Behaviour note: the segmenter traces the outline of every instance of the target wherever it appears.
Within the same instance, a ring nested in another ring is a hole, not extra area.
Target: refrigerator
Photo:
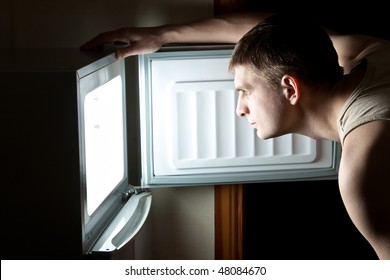
[[[137,56],[138,72],[134,77],[126,77],[125,59],[116,59],[113,49],[85,52],[70,48],[3,49],[0,58],[1,116],[3,159],[1,196],[3,232],[2,259],[83,259],[106,258],[119,251],[134,238],[142,227],[152,206],[153,188],[260,182],[333,179],[337,177],[340,146],[333,141],[315,140],[301,135],[293,134],[261,141],[246,121],[235,115],[236,97],[232,74],[226,71],[233,45],[170,45],[155,53]],[[136,96],[138,110],[133,110],[128,101]],[[129,91],[129,81],[139,89]],[[129,184],[129,178],[137,178],[137,184]]]

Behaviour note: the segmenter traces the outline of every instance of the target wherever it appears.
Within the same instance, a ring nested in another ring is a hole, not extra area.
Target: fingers
[[[119,58],[124,58],[129,56],[136,55],[144,53],[153,52],[146,49],[144,49],[141,47],[135,42],[134,42],[126,47],[120,48],[116,50],[116,57]]]
[[[116,31],[110,31],[102,33],[101,33],[93,38],[82,45],[80,47],[81,50],[90,50],[102,47],[104,44],[117,42],[128,43],[128,40],[121,34],[123,33],[118,30]]]
[[[119,58],[124,58],[128,56],[132,55],[132,48],[130,45],[129,47],[121,48],[116,50],[116,57]]]
[[[158,50],[162,45],[160,41],[158,36],[154,35],[151,29],[139,28],[121,28],[117,30],[105,32],[98,35],[82,45],[80,48],[82,50],[88,50],[99,49],[108,44],[115,45],[116,54],[117,58],[124,58],[128,56],[154,52]]]
[[[160,43],[153,40],[142,40],[138,41],[134,41],[127,46],[116,50],[116,56],[119,58],[124,58],[133,55],[137,55],[142,54],[151,53],[155,52],[161,48],[161,44]]]

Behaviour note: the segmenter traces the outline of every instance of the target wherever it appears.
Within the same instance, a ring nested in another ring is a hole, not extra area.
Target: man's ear
[[[300,99],[300,89],[298,81],[295,77],[287,74],[282,77],[281,81],[282,91],[283,89],[283,94],[288,101],[289,101],[291,105],[296,105]]]

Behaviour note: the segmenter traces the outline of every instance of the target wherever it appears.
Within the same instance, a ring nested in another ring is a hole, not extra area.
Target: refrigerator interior
[[[257,137],[256,132],[248,123],[245,118],[238,117],[235,113],[237,98],[235,91],[233,74],[227,71],[232,46],[212,46],[167,47],[158,52],[139,56],[140,104],[141,134],[142,185],[150,187],[158,186],[241,183],[306,179],[333,179],[337,176],[340,147],[336,142],[325,140],[315,140],[299,134],[291,134],[263,141]]]

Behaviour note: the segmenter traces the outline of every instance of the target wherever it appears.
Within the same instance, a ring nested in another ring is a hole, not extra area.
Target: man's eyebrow
[[[239,85],[235,87],[235,90],[238,91],[247,91],[251,89],[252,88],[249,84],[245,83],[240,85]]]

